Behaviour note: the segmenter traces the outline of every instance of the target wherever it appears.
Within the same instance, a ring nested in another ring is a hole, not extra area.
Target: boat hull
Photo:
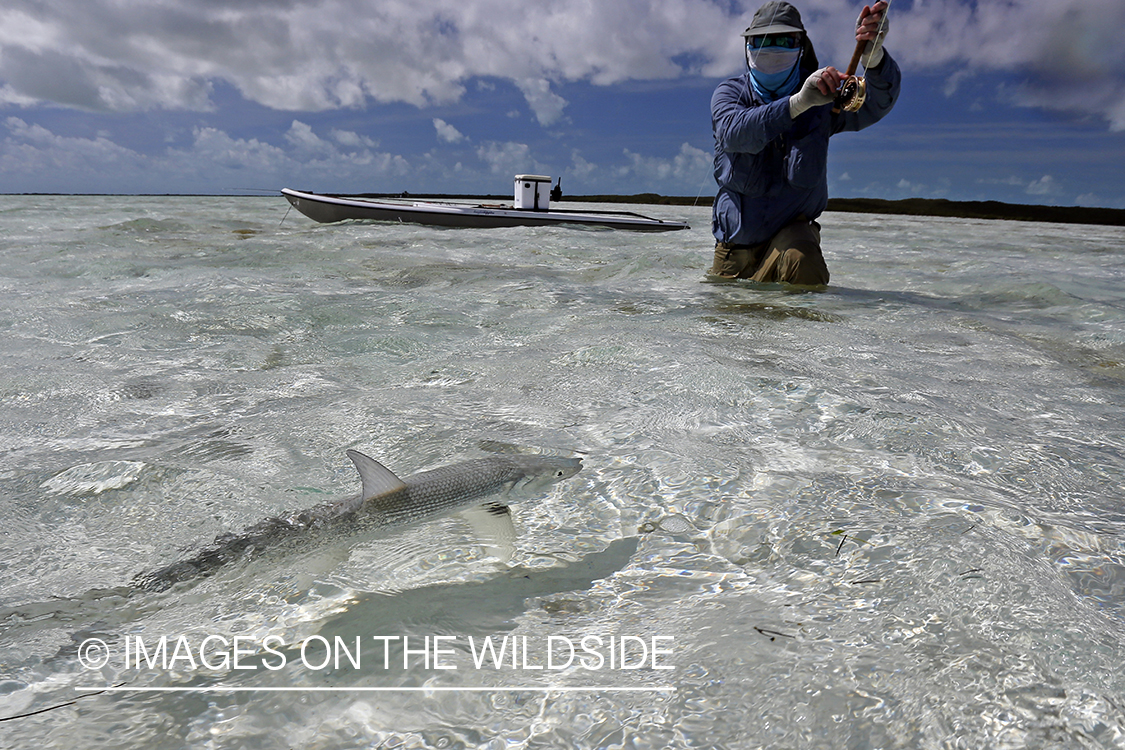
[[[541,211],[508,207],[429,202],[402,202],[343,196],[332,196],[298,191],[286,188],[281,191],[290,204],[306,217],[323,224],[351,220],[412,223],[448,227],[477,228],[496,228],[526,226],[575,225],[637,231],[672,231],[689,228],[688,223],[660,220],[629,212],[607,212],[572,210],[555,210]]]

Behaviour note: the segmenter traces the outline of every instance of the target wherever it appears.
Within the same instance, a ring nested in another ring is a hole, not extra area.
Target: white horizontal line
[[[101,693],[114,692],[221,693],[248,692],[518,692],[676,692],[675,686],[663,686],[644,687],[592,686],[588,687],[556,686],[451,687],[447,686],[423,687],[419,686],[411,687],[241,687],[219,686],[187,687],[111,687],[75,686],[75,690]]]

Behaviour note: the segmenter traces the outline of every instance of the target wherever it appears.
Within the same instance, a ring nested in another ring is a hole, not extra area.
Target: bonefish
[[[287,541],[324,532],[353,534],[407,525],[428,518],[460,511],[494,538],[511,535],[510,509],[500,499],[483,504],[484,498],[513,491],[534,492],[577,474],[582,468],[580,458],[503,455],[468,461],[414,474],[402,480],[376,460],[350,449],[347,453],[360,474],[362,490],[359,495],[280,517],[267,518],[237,534],[224,534],[193,557],[137,577],[136,584],[148,589],[164,590],[180,582],[209,575],[229,562],[253,555]]]

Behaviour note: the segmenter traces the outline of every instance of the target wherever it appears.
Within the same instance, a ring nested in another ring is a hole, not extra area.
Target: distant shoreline
[[[1112,226],[1125,226],[1125,209],[1093,207],[1012,204],[995,201],[958,201],[918,198],[891,200],[864,198],[830,198],[826,209],[833,212],[938,217],[989,220],[1007,220]],[[563,195],[562,202],[619,203],[683,206],[711,206],[713,196],[666,196],[650,193],[631,195]],[[511,195],[427,194],[398,193],[363,193],[350,196],[374,198],[403,198],[443,200],[511,201]],[[267,197],[262,195],[230,194],[71,194],[49,193],[7,193],[6,196],[33,196],[72,197],[92,195],[126,197],[211,197],[224,198]]]
[[[841,199],[828,200],[828,210],[857,213],[870,213],[994,220],[1009,220],[1096,225],[1125,226],[1125,209],[1073,206],[1069,207],[1019,204],[1011,204],[995,201],[952,201],[941,199],[909,199],[893,201],[874,199]]]
[[[1074,206],[1070,207],[1004,203],[997,201],[957,201],[917,198],[894,200],[859,198],[829,198],[827,211],[850,213],[879,214],[994,220],[1002,220],[1120,226],[1125,226],[1125,209]],[[564,196],[564,200],[595,202],[618,202],[669,205],[711,205],[712,197],[670,197],[653,194],[641,194],[630,196]]]

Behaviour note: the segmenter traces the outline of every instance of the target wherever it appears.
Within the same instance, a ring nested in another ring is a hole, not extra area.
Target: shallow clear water
[[[1042,748],[1125,747],[1125,229],[834,214],[822,218],[833,285],[824,293],[790,293],[782,287],[705,283],[711,252],[707,208],[639,207],[646,214],[692,221],[692,231],[655,235],[569,229],[447,230],[391,225],[313,225],[276,198],[3,197],[0,201],[0,671],[0,718],[53,709],[0,724],[0,747],[239,747],[539,747]],[[401,475],[503,450],[585,456],[581,474],[516,504],[517,550],[507,565],[490,556],[458,517],[437,519],[394,535],[350,540],[240,564],[204,582],[160,595],[130,592],[130,580],[262,518],[356,492],[347,447],[371,454]],[[124,642],[164,636],[198,645],[206,637],[286,644],[277,657],[260,649],[243,658],[258,669],[123,663]],[[593,637],[659,640],[671,653],[639,669],[543,668],[548,639]],[[364,642],[360,668],[301,662],[297,644],[316,637]],[[527,638],[528,659],[476,668],[469,638]],[[102,669],[84,669],[77,648],[89,638],[103,639],[113,658]],[[497,688],[490,691],[370,692],[371,687]],[[441,670],[422,645],[426,636],[446,636]],[[104,685],[128,688],[57,707]],[[536,692],[545,685],[596,690]]]

